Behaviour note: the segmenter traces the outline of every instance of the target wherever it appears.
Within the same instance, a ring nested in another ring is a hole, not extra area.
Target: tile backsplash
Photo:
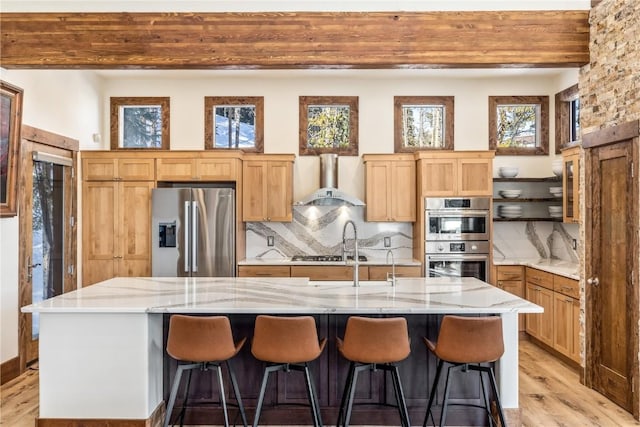
[[[556,222],[528,221],[518,221],[514,222],[493,222],[493,253],[495,261],[507,258],[550,258],[579,263],[577,250],[573,249],[573,240],[579,241],[579,225]]]
[[[396,222],[366,222],[364,217],[365,207],[331,206],[293,206],[293,221],[289,223],[281,222],[251,222],[246,224],[246,258],[267,258],[271,259],[286,258],[296,255],[342,255],[342,236],[344,225],[348,220],[353,220],[357,227],[360,254],[373,258],[385,258],[388,249],[392,250],[395,258],[412,258],[412,242],[413,224]],[[353,230],[350,226],[347,230],[347,249],[352,249]],[[268,239],[273,236],[273,246],[268,246]],[[384,247],[385,237],[388,238],[389,247]]]

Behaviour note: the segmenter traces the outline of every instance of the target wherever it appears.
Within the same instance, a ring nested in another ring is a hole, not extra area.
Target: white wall
[[[23,124],[79,140],[82,146],[89,144],[92,139],[92,134],[100,131],[101,115],[101,79],[92,72],[80,71],[39,71],[7,70],[0,68],[0,78],[19,87],[24,90],[23,107]],[[0,219],[0,364],[18,355],[18,241],[18,217]]]
[[[171,77],[158,78],[158,73],[142,72],[136,74],[111,72],[105,84],[102,129],[109,130],[109,96],[171,96],[171,149],[199,150],[204,148],[204,96],[265,96],[265,153],[298,153],[298,97],[302,95],[313,96],[359,96],[359,153],[393,153],[393,96],[398,95],[455,95],[455,150],[488,150],[488,95],[550,95],[550,117],[554,114],[554,97],[555,93],[577,82],[577,70],[564,71],[551,70],[541,75],[539,69],[535,74],[527,70],[493,70],[489,73],[476,70],[340,70],[318,70],[314,71],[290,71],[178,72],[162,74]],[[294,174],[294,199],[300,199],[318,187],[319,162],[316,156],[303,156],[296,159]],[[360,157],[340,157],[339,188],[364,199],[364,170]],[[496,169],[502,165],[512,164],[520,166],[520,176],[536,177],[551,176],[552,156],[498,156],[495,161]],[[550,119],[550,153],[554,153],[554,122]],[[102,144],[94,148],[109,148],[108,132],[104,131]]]
[[[199,150],[204,148],[204,96],[265,96],[265,153],[298,153],[298,96],[303,95],[350,95],[359,97],[359,139],[360,153],[393,153],[393,96],[398,95],[455,95],[455,146],[457,150],[486,150],[488,146],[488,95],[550,95],[550,117],[554,116],[553,95],[577,82],[577,70],[560,71],[556,70],[395,70],[237,71],[202,71],[158,72],[140,71],[95,73],[87,71],[33,71],[0,69],[2,79],[25,89],[23,123],[79,140],[81,150],[109,149],[109,96],[171,96],[171,149]],[[18,274],[18,224],[16,218],[0,219],[0,310],[1,314],[0,363],[17,356],[18,309],[17,304]],[[294,174],[294,199],[300,199],[318,187],[319,166],[317,158],[304,156],[296,159]],[[364,199],[364,171],[360,157],[344,157],[340,161],[339,188]],[[497,157],[495,163],[495,169],[501,165],[514,164],[520,166],[520,176],[538,177],[551,175],[551,156],[535,156]],[[550,120],[550,153],[554,152],[554,123]],[[93,143],[93,133],[102,134],[101,143]]]

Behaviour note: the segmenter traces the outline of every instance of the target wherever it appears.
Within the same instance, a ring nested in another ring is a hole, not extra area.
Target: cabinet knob
[[[599,281],[598,277],[594,277],[596,278],[589,278],[587,281],[588,284],[590,285],[597,286],[595,287],[599,286]]]

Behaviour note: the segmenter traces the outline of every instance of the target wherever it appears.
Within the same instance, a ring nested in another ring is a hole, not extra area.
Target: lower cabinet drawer
[[[579,285],[578,281],[562,276],[554,275],[554,291],[558,292],[570,297],[575,298],[580,298],[580,294]]]
[[[369,280],[387,280],[387,273],[392,273],[392,266],[388,265],[382,266],[369,266]],[[397,278],[402,277],[421,277],[421,266],[395,266],[395,274]]]
[[[249,266],[239,266],[238,273],[238,277],[290,277],[290,266],[259,266],[251,265]]]
[[[334,280],[339,281],[345,281],[353,280],[353,266],[314,266],[304,265],[302,266],[291,266],[291,277],[307,277],[311,280],[322,281],[330,281]],[[368,267],[364,266],[360,266],[359,271],[359,280],[369,280]]]

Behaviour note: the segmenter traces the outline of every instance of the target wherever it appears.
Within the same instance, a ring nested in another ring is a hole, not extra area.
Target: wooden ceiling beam
[[[494,12],[397,12],[201,13],[0,13],[0,65],[5,68],[66,69],[212,69],[367,68],[520,67],[577,67],[589,62],[589,34],[588,11],[498,11]]]

